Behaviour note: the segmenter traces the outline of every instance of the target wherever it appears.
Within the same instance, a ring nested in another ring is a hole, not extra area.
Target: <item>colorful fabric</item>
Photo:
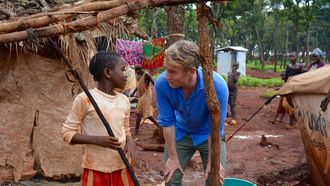
[[[115,48],[117,53],[125,60],[127,65],[140,66],[144,65],[143,64],[143,42],[135,41],[130,41],[119,39],[116,40]]]
[[[83,172],[82,179],[82,186],[134,186],[133,180],[132,180],[127,168],[118,170],[111,173],[106,173],[85,168]]]
[[[149,41],[144,42],[143,47],[143,55],[144,59],[143,64],[143,68],[148,69],[161,67],[163,65],[164,59],[164,48],[165,38],[156,38],[158,39],[153,39],[151,42]]]

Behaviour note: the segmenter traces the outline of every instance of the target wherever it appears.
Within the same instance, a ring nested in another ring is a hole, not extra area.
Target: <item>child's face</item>
[[[125,87],[127,83],[127,75],[126,77],[125,72],[127,68],[127,67],[124,61],[122,60],[116,64],[116,65],[112,73],[110,81],[111,81],[114,87],[114,88],[118,88],[122,89],[125,88]]]

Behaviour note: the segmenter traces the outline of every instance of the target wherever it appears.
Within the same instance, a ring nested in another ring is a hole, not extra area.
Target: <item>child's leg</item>
[[[230,116],[232,119],[233,115],[232,108],[233,95],[232,91],[229,90],[228,105],[229,103],[230,109]],[[229,110],[228,108],[227,116],[229,117]]]
[[[234,90],[232,93],[231,106],[231,110],[233,120],[234,119],[236,119],[236,102],[237,90]]]
[[[135,130],[135,134],[138,134],[139,133],[139,129],[142,117],[141,114],[137,113],[136,114],[136,119]]]
[[[153,124],[155,124],[158,128],[158,122],[155,118],[154,116],[152,116],[148,117],[149,120],[153,122]]]

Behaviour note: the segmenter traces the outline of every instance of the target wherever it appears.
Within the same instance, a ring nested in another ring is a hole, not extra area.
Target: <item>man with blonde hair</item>
[[[202,69],[199,67],[201,60],[198,46],[194,43],[189,41],[182,40],[175,43],[168,48],[165,53],[165,61],[164,66],[166,70],[157,79],[155,83],[155,89],[159,114],[159,125],[162,126],[166,144],[165,151],[165,159],[164,174],[166,179],[167,185],[182,185],[182,178],[184,170],[193,156],[196,150],[200,152],[200,154],[205,172],[206,185],[209,185],[210,160],[211,158],[209,155],[211,127],[210,113],[207,104],[205,94]],[[220,119],[221,153],[221,164],[220,169],[221,181],[223,181],[224,175],[224,169],[221,167],[225,165],[226,156],[226,150],[224,140],[224,121],[226,117],[228,102],[228,89],[225,80],[219,75],[213,72],[214,85],[221,108]]]

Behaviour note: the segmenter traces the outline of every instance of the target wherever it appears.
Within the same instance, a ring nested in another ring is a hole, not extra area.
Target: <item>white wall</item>
[[[225,76],[231,71],[231,67],[235,60],[233,60],[234,55],[230,52],[226,52],[220,51],[218,52],[217,53],[217,71],[220,75],[224,75]],[[239,64],[239,68],[238,71],[244,76],[246,76],[246,52],[237,52],[236,59]]]

